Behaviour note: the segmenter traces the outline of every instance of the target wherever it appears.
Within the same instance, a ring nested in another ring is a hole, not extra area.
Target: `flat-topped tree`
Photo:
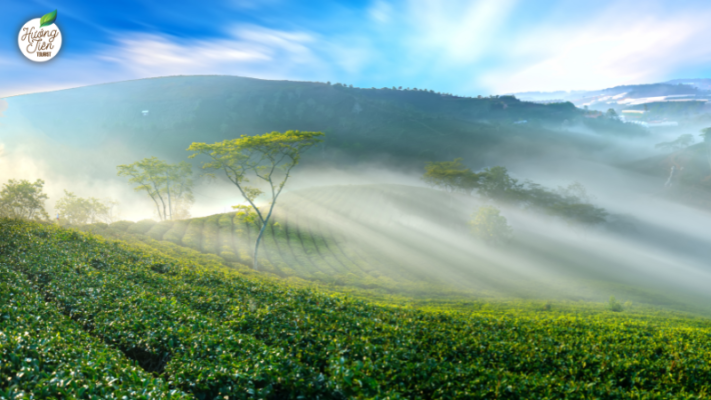
[[[189,157],[192,159],[201,153],[210,157],[211,161],[203,164],[202,169],[219,170],[223,171],[229,180],[237,187],[244,198],[255,212],[261,225],[254,249],[253,268],[258,270],[258,248],[265,229],[271,216],[277,200],[284,187],[292,169],[298,164],[302,153],[322,141],[323,132],[287,131],[283,133],[273,132],[255,136],[244,136],[212,144],[200,143],[193,143],[187,150],[197,152]],[[247,186],[250,177],[255,177],[267,184],[271,199],[266,216],[254,203],[255,199],[264,192],[256,187]]]

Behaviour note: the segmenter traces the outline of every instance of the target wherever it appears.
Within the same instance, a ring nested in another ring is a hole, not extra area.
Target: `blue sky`
[[[538,90],[596,89],[624,84],[657,82],[677,78],[703,78],[711,76],[711,1],[688,1],[470,0],[415,0],[289,1],[285,0],[171,1],[38,1],[0,0],[0,97],[123,80],[170,75],[213,74],[248,76],[257,78],[339,82],[362,87],[404,86],[467,95],[482,95]],[[19,30],[25,22],[54,10],[58,10],[57,24],[64,35],[61,53],[48,63],[33,63],[22,56],[16,43]]]

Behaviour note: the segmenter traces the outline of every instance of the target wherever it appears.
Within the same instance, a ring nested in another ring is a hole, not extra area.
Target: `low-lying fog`
[[[594,138],[607,144],[605,150],[594,153],[556,152],[554,143],[548,156],[534,159],[491,153],[484,164],[506,166],[513,177],[531,180],[552,189],[576,181],[582,183],[594,198],[593,204],[605,208],[612,216],[621,216],[634,223],[634,229],[618,234],[604,227],[586,228],[569,226],[548,217],[514,208],[500,207],[514,230],[514,240],[509,249],[492,248],[478,242],[446,218],[432,218],[441,209],[451,210],[452,218],[467,218],[482,201],[472,197],[460,196],[450,205],[438,200],[402,196],[360,199],[355,195],[346,203],[359,213],[345,213],[341,205],[313,203],[302,210],[352,241],[382,255],[380,268],[410,268],[421,276],[435,278],[462,286],[475,286],[488,293],[521,296],[601,299],[619,292],[618,298],[698,310],[710,299],[711,257],[710,213],[663,199],[664,180],[630,172],[614,166],[661,153],[653,148],[656,143],[672,140],[687,131],[667,129],[636,138]],[[155,217],[153,204],[145,194],[134,192],[125,179],[115,177],[116,165],[130,163],[153,154],[120,147],[120,143],[98,150],[68,147],[50,141],[40,132],[29,130],[0,138],[0,184],[12,179],[44,179],[48,210],[52,216],[55,203],[66,189],[80,196],[118,200],[121,219],[138,220]],[[420,178],[424,170],[398,171],[376,164],[312,168],[306,163],[295,169],[283,197],[298,196],[301,189],[333,185],[394,184],[425,187]],[[221,179],[212,182],[198,178],[191,215],[196,217],[231,211],[230,206],[243,202],[235,188]],[[570,135],[595,135],[572,129]],[[466,149],[460,149],[467,162]]]

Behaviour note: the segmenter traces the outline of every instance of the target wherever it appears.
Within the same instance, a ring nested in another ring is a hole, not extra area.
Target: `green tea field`
[[[60,398],[65,399],[129,398],[232,399],[250,398],[369,399],[493,398],[520,399],[706,399],[711,389],[711,324],[708,320],[663,313],[615,313],[593,305],[572,309],[517,307],[494,309],[480,307],[464,311],[437,311],[370,303],[308,286],[292,284],[257,274],[246,276],[226,267],[200,265],[198,257],[171,258],[148,248],[46,225],[6,220],[0,221],[0,399]]]

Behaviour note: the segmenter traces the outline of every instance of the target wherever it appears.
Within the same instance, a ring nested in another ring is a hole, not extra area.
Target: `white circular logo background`
[[[62,44],[62,38],[60,30],[54,23],[50,25],[40,28],[40,18],[36,18],[29,21],[22,27],[18,36],[18,44],[21,51],[29,60],[36,62],[45,62],[50,60],[56,56],[60,49]]]

